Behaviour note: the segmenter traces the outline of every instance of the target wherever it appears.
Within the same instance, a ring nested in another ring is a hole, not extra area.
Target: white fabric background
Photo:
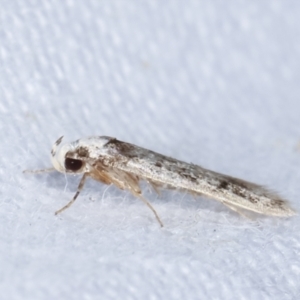
[[[170,191],[157,196],[150,188],[144,187],[146,196],[157,210],[166,227],[161,229],[148,208],[128,193],[90,181],[74,205],[60,216],[54,216],[54,211],[66,204],[75,193],[79,178],[56,173],[36,175],[21,174],[23,169],[37,169],[50,166],[49,154],[53,142],[62,135],[71,140],[90,135],[107,135],[224,173],[269,186],[281,192],[300,211],[300,72],[300,2],[291,0],[253,1],[242,0],[238,1],[146,1],[54,0],[50,1],[22,0],[1,0],[0,51],[1,55],[0,134],[0,292],[3,299],[300,299],[300,230],[299,217],[288,219],[261,218],[252,221],[243,218],[214,201]]]

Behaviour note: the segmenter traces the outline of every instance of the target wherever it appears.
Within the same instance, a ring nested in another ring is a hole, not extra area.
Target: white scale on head
[[[58,171],[64,173],[82,173],[90,171],[89,166],[85,165],[84,167],[80,167],[80,163],[79,160],[70,158],[67,157],[67,154],[71,152],[76,154],[76,150],[80,147],[83,147],[90,150],[90,158],[97,159],[101,153],[101,151],[104,155],[106,151],[102,148],[108,141],[113,138],[103,136],[101,137],[90,137],[82,139],[69,143],[62,143],[63,137],[60,137],[54,144],[51,151],[51,161],[54,168]]]

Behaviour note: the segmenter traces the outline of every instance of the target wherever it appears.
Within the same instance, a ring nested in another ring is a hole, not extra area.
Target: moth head
[[[82,159],[78,159],[76,156],[76,143],[69,143],[63,144],[61,143],[63,138],[64,137],[60,137],[54,144],[51,151],[51,158],[53,166],[57,171],[64,173],[82,173],[86,171],[86,164]]]

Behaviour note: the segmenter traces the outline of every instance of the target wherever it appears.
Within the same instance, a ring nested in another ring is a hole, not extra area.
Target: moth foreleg
[[[46,173],[50,172],[55,171],[55,168],[45,168],[47,169],[32,170],[24,170],[23,173],[38,174],[42,173]]]
[[[80,193],[85,183],[86,179],[88,175],[88,173],[84,173],[84,175],[82,177],[78,186],[76,194],[74,196],[70,202],[66,205],[60,209],[55,212],[55,216],[56,215],[60,213],[68,208],[73,204]]]

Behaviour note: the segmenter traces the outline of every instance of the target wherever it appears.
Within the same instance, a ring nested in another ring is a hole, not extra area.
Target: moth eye
[[[65,166],[66,170],[75,171],[77,171],[81,169],[83,165],[83,161],[81,160],[74,159],[70,158],[66,158],[65,161]]]

